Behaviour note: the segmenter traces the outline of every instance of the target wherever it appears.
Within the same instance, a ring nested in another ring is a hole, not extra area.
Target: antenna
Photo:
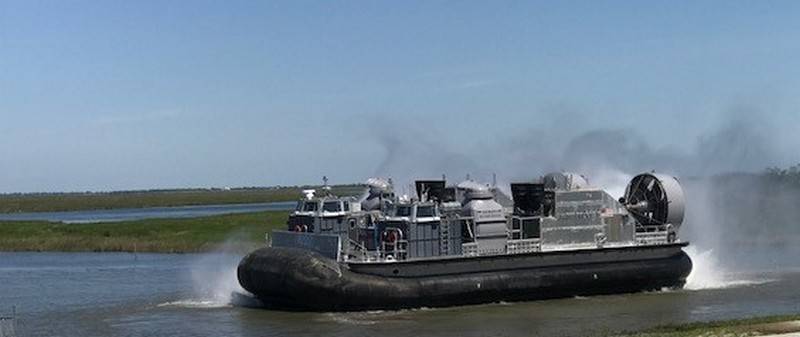
[[[492,173],[492,186],[495,187],[497,186],[497,180],[496,173]]]
[[[324,192],[326,196],[331,196],[331,188],[328,184],[328,178],[327,176],[323,176],[323,184],[322,189]]]

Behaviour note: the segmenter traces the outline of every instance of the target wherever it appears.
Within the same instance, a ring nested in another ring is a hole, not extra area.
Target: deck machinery
[[[616,200],[603,190],[589,185],[585,177],[572,173],[551,173],[533,182],[513,183],[510,187],[513,203],[497,188],[468,180],[449,187],[444,180],[420,180],[415,183],[416,196],[411,197],[395,195],[391,180],[369,179],[365,193],[359,198],[333,196],[325,190],[319,195],[309,192],[290,216],[285,231],[275,231],[268,236],[272,245],[255,251],[243,259],[238,270],[240,284],[270,307],[311,310],[355,310],[454,305],[507,300],[521,300],[636,291],[682,286],[691,268],[691,262],[681,248],[689,243],[679,241],[678,234],[684,211],[683,192],[676,178],[654,173],[643,173],[633,178],[622,197]]]

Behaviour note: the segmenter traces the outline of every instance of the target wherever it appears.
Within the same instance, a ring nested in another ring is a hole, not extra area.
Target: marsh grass
[[[247,251],[264,244],[264,234],[274,229],[283,228],[288,216],[287,212],[265,212],[234,214],[185,219],[154,219],[118,222],[83,224],[72,224],[32,221],[0,221],[0,251],[46,251],[145,252],[183,253],[209,251],[227,242],[232,243],[238,250]]]
[[[606,334],[606,336],[631,337],[665,337],[726,336],[735,337],[754,336],[769,334],[779,334],[800,331],[800,315],[780,315],[776,316],[755,317],[743,319],[720,321],[685,323],[687,324],[672,324],[660,326],[636,332],[628,332],[612,334]]]

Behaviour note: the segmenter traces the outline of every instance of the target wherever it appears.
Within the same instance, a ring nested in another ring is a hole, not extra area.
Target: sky
[[[574,160],[576,155],[610,158],[601,164],[628,171],[660,166],[686,176],[791,165],[800,162],[800,57],[800,2],[792,1],[346,1],[0,1],[0,193],[313,184],[328,176],[331,183],[362,182],[368,177],[410,174],[486,175],[494,171],[508,179],[529,179],[548,169],[582,169],[588,163]]]

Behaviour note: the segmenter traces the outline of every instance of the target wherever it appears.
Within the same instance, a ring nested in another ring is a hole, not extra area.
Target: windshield
[[[399,217],[407,217],[411,215],[411,207],[409,206],[400,206],[396,208],[396,213],[395,215]]]
[[[416,217],[433,217],[434,215],[434,207],[432,206],[419,206],[418,205]]]
[[[329,201],[324,203],[323,207],[323,211],[330,212],[338,212],[341,210],[339,201]]]
[[[308,212],[312,212],[317,211],[318,207],[318,203],[316,202],[306,202],[304,206],[303,211]]]

